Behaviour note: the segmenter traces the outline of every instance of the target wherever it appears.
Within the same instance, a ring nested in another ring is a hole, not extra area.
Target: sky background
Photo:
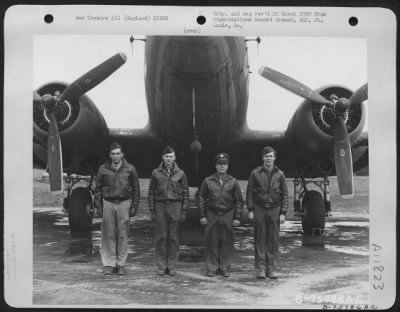
[[[267,66],[279,71],[299,81],[313,89],[330,84],[342,85],[354,91],[367,82],[367,39],[356,38],[297,37],[261,37],[261,43],[247,42],[251,74],[250,79],[249,101],[247,119],[250,128],[260,130],[285,130],[295,110],[303,99],[264,79],[258,73],[259,66]],[[72,82],[83,74],[118,52],[124,52],[127,56],[127,62],[107,79],[87,93],[99,109],[110,128],[141,128],[147,124],[148,116],[144,85],[144,42],[135,40],[132,46],[129,40],[130,35],[35,35],[33,45],[33,89],[37,89],[42,85],[53,81]],[[134,35],[135,38],[144,38],[144,35]],[[364,129],[368,129],[368,118]],[[255,38],[254,35],[246,38]]]

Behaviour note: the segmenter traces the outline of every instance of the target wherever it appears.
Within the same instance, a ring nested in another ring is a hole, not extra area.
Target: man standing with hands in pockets
[[[254,244],[255,256],[255,265],[256,277],[264,280],[266,276],[271,279],[278,278],[274,271],[276,265],[279,242],[279,235],[280,223],[284,223],[288,205],[288,189],[284,173],[275,165],[276,156],[276,152],[271,146],[265,146],[262,152],[262,157],[263,165],[256,168],[251,172],[248,183],[246,201],[249,212],[248,217],[250,220],[254,220],[254,234],[255,240]]]

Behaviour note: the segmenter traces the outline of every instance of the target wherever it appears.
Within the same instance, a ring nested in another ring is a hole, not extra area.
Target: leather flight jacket
[[[233,177],[227,174],[225,176],[222,185],[216,174],[214,174],[205,178],[200,188],[199,195],[199,200],[200,216],[205,218],[207,209],[220,216],[234,209],[234,219],[240,220],[242,214],[243,204],[243,199],[239,184]]]
[[[273,208],[280,207],[280,214],[286,214],[288,207],[288,188],[284,174],[276,165],[272,170],[271,175],[269,180],[267,171],[263,166],[259,166],[252,171],[250,175],[247,187],[246,197],[247,207],[249,211],[253,211],[255,205],[268,209]]]
[[[131,206],[137,209],[139,204],[140,194],[140,188],[137,171],[133,165],[123,159],[120,168],[116,169],[112,168],[110,160],[101,165],[95,180],[94,199],[95,208],[103,208],[103,199],[114,203],[118,203],[122,201],[131,199],[132,203]]]
[[[182,203],[182,210],[184,213],[187,209],[189,202],[189,188],[186,176],[183,170],[181,170],[175,162],[169,173],[165,167],[164,168],[163,161],[159,166],[159,167],[153,170],[149,185],[148,198],[149,207],[150,211],[155,211],[155,202],[165,202],[165,203],[178,201]]]

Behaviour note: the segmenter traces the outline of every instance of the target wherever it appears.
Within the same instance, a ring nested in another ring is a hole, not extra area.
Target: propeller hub
[[[42,96],[42,104],[46,110],[47,110],[51,111],[55,109],[57,103],[56,100],[55,96],[53,96],[49,94],[46,94]]]
[[[72,115],[72,107],[70,103],[67,101],[65,101],[61,104],[56,106],[52,111],[55,115],[56,119],[59,124],[59,125],[63,125],[67,124],[70,120]],[[44,117],[49,124],[50,122],[49,114],[47,110],[44,110]]]
[[[345,98],[342,98],[338,100],[334,103],[334,109],[337,114],[344,115],[347,110],[349,109],[350,105],[350,104],[349,100]]]

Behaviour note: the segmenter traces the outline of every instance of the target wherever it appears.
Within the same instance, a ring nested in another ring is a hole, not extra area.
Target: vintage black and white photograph
[[[172,35],[127,31],[122,33],[48,33],[32,35],[31,64],[33,137],[32,151],[32,306],[83,307],[94,306],[236,308],[266,309],[275,307],[316,308],[333,308],[338,306],[371,307],[371,280],[375,278],[374,288],[384,287],[377,274],[371,276],[371,264],[376,262],[381,248],[372,236],[370,165],[373,158],[370,151],[371,99],[369,88],[371,74],[368,38],[360,36],[304,35],[264,35],[262,31],[241,35]]]
[[[322,301],[324,296],[335,296],[339,299],[368,303],[368,278],[369,213],[366,40],[353,38],[144,36],[135,34],[130,36],[36,36],[34,43],[34,165],[35,169],[34,198],[34,275],[33,304],[102,304],[243,305],[260,306],[303,302]],[[51,196],[51,189],[64,191],[63,196]],[[125,169],[113,170],[113,163],[120,163]],[[133,165],[134,173],[127,170]]]

